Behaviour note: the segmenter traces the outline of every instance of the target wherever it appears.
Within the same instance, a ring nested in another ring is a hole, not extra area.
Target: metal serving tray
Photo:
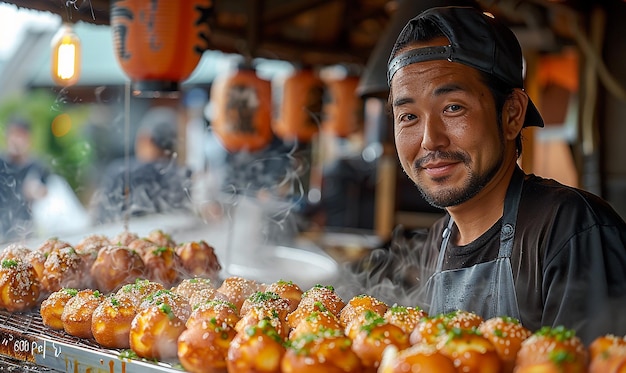
[[[120,356],[121,351],[102,348],[93,341],[71,336],[62,331],[55,331],[44,325],[38,310],[22,313],[12,313],[0,309],[0,355],[24,363],[16,372],[55,371],[78,373],[118,373],[167,372],[181,372],[181,370],[167,363],[131,359]],[[50,368],[39,370],[34,367]]]

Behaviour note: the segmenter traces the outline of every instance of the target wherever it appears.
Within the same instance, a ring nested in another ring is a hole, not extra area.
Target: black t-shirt
[[[587,343],[597,336],[609,333],[620,335],[626,334],[626,247],[626,223],[605,201],[587,192],[562,185],[552,180],[530,175],[525,178],[518,214],[511,263],[522,324],[532,330],[536,330],[545,325],[562,325],[576,330],[578,335]],[[498,222],[474,242],[464,246],[449,244],[443,266],[443,270],[467,267],[495,259],[498,252],[501,221]],[[424,267],[433,272],[442,239],[442,232],[449,220],[447,216],[440,220],[431,228],[423,249],[430,252],[417,254],[428,262]],[[456,231],[454,227],[450,243],[454,242]]]

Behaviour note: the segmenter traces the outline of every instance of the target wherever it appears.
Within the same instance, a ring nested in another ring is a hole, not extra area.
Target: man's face
[[[428,202],[439,207],[455,206],[467,201],[479,193],[502,168],[505,146],[501,129],[497,121],[494,99],[486,85],[482,82],[478,71],[462,64],[438,60],[410,64],[396,72],[391,83],[391,102],[393,113],[395,140],[399,159],[406,174],[412,179]],[[442,45],[448,43],[444,37],[428,45]]]

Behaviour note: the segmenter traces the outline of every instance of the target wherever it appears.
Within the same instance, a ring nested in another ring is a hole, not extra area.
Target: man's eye
[[[405,122],[412,121],[418,118],[416,117],[418,116],[411,114],[403,114],[402,116],[401,114],[400,120],[401,122]]]
[[[445,111],[450,112],[454,112],[458,111],[462,109],[462,106],[454,104],[450,105],[448,105],[445,110]]]

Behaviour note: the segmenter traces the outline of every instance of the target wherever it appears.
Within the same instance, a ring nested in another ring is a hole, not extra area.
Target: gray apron
[[[516,167],[506,194],[500,239],[499,253],[496,259],[491,261],[477,264],[472,267],[442,271],[443,262],[454,222],[452,217],[443,233],[443,238],[435,272],[429,279],[426,285],[427,293],[426,300],[430,300],[429,314],[434,315],[459,310],[474,312],[486,319],[498,316],[508,316],[520,319],[510,258],[512,252],[517,214],[524,176],[522,170]]]

